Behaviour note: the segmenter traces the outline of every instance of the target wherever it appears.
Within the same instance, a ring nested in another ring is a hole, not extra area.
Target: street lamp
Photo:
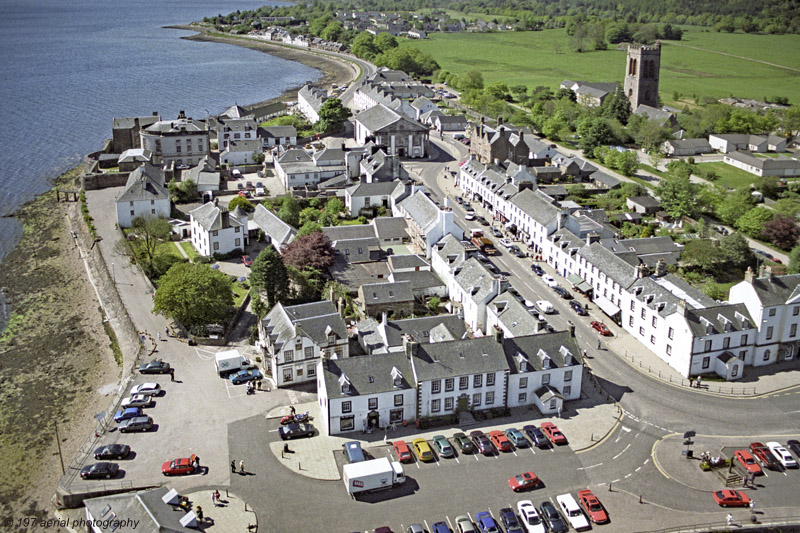
[[[113,263],[111,263],[112,277],[112,283],[115,284],[115,274],[114,270],[115,264]]]

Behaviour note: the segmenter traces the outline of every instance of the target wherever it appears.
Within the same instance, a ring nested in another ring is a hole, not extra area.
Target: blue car
[[[545,436],[543,432],[537,427],[533,425],[524,425],[523,430],[534,445],[540,448],[548,448],[550,444],[549,440]]]
[[[588,315],[588,313],[582,305],[578,302],[574,300],[570,300],[569,304],[572,309],[579,315],[584,316]]]
[[[544,271],[540,266],[536,264],[532,264],[531,266],[531,270],[536,274],[540,276],[544,275]]]
[[[432,533],[450,533],[450,530],[446,522],[440,521],[433,524],[431,529]]]
[[[127,408],[123,410],[117,411],[114,416],[114,420],[118,423],[135,417],[142,416],[142,409],[139,407],[133,407],[131,408]]]
[[[231,383],[235,385],[250,381],[261,379],[263,378],[263,374],[259,370],[255,369],[249,370],[241,370],[235,373],[230,375],[229,380],[230,378]]]
[[[524,448],[529,446],[529,442],[521,431],[515,428],[510,428],[505,431],[505,433],[508,438],[516,448]]]
[[[476,514],[476,521],[480,529],[481,533],[500,533],[500,530],[495,520],[488,511],[484,511]]]

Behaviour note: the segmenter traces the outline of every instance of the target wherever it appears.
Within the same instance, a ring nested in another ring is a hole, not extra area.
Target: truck
[[[402,465],[396,461],[390,461],[387,457],[343,465],[343,480],[349,494],[355,498],[358,493],[389,489],[406,481]]]
[[[497,249],[494,247],[494,243],[488,238],[484,236],[482,230],[478,229],[473,229],[470,231],[471,237],[471,241],[484,255],[498,255]]]
[[[252,369],[257,367],[254,364],[239,353],[239,351],[234,349],[216,353],[215,364],[218,374],[223,377],[243,369]]]

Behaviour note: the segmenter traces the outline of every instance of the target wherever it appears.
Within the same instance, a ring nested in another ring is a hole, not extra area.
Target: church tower
[[[635,111],[639,105],[647,105],[658,109],[658,94],[660,59],[661,52],[660,43],[653,45],[629,45],[627,55],[627,65],[624,86],[624,91],[630,102],[632,111]]]

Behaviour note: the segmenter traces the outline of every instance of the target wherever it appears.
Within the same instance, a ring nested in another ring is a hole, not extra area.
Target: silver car
[[[459,515],[455,520],[458,533],[478,533],[471,519],[466,515]]]

